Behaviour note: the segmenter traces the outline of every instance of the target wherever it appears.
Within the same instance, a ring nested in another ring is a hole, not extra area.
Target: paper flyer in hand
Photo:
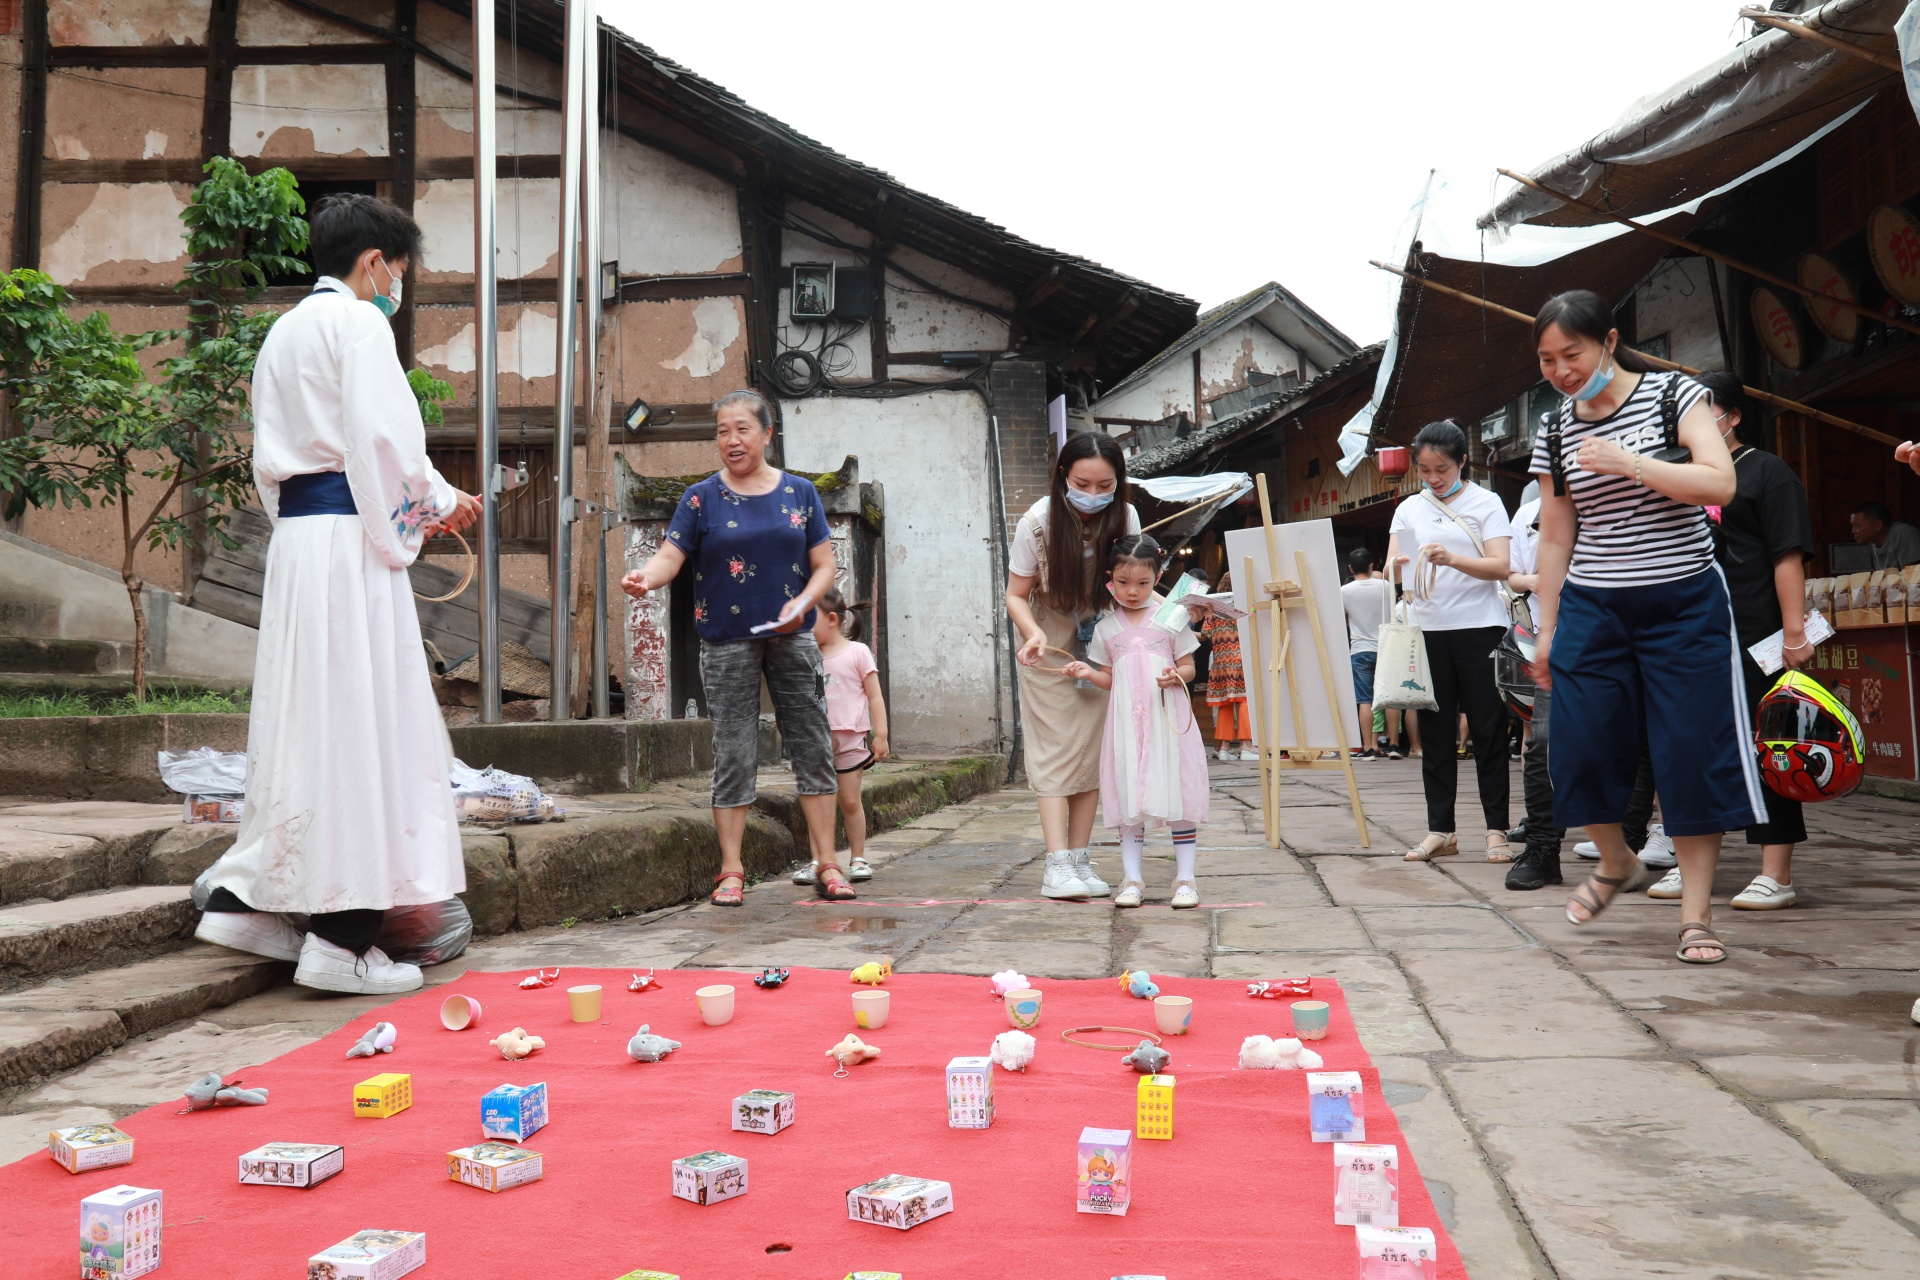
[[[1783,668],[1784,629],[1774,633],[1749,648],[1748,652],[1765,675],[1773,675]],[[1806,643],[1811,646],[1822,644],[1835,634],[1834,628],[1822,613],[1816,610],[1807,615],[1804,626]]]

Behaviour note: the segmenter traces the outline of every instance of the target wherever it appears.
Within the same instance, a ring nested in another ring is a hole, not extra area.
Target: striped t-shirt
[[[1676,372],[1642,374],[1637,387],[1613,415],[1595,422],[1580,421],[1564,404],[1558,416],[1567,489],[1575,507],[1579,527],[1566,580],[1583,586],[1603,588],[1642,586],[1680,580],[1702,571],[1713,563],[1713,541],[1703,508],[1679,502],[1648,487],[1636,486],[1632,476],[1600,475],[1577,467],[1579,443],[1590,436],[1606,437],[1630,452],[1652,454],[1666,445],[1661,399],[1670,381],[1676,384],[1676,421],[1707,394],[1703,386]],[[1548,438],[1543,429],[1529,469],[1540,477],[1543,492],[1550,492]]]

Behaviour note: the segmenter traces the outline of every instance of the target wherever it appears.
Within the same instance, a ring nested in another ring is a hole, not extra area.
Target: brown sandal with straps
[[[715,888],[710,895],[710,902],[715,905],[728,906],[742,906],[745,881],[744,872],[722,872],[714,877]],[[739,888],[725,889],[718,887],[726,880],[739,880]]]
[[[1649,877],[1646,867],[1636,859],[1636,870],[1626,877],[1611,877],[1596,872],[1570,896],[1569,909],[1566,914],[1570,922],[1579,927],[1591,923],[1624,892],[1632,892],[1644,885]],[[1585,920],[1575,917],[1570,908],[1576,903],[1589,913]],[[1595,885],[1605,886],[1613,890],[1604,900],[1599,897]]]
[[[815,889],[819,897],[833,901],[847,901],[856,900],[858,896],[841,867],[833,863],[821,862],[816,869]]]
[[[1695,922],[1682,923],[1679,933],[1680,944],[1675,957],[1684,963],[1705,965],[1721,963],[1728,959],[1730,954],[1726,945],[1713,934],[1706,924]],[[1715,948],[1720,954],[1710,959],[1693,957],[1686,954],[1689,949]]]

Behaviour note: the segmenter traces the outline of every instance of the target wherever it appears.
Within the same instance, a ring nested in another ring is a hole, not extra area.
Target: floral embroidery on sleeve
[[[416,497],[409,488],[403,487],[399,504],[390,515],[390,520],[396,532],[403,541],[412,541],[423,537],[427,526],[437,521],[440,514],[431,499],[431,495]]]

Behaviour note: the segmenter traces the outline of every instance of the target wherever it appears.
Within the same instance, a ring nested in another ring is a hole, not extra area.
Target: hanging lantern
[[[1377,469],[1382,477],[1391,480],[1396,480],[1404,476],[1409,470],[1409,453],[1407,448],[1402,446],[1386,446],[1376,450],[1374,457]]]

